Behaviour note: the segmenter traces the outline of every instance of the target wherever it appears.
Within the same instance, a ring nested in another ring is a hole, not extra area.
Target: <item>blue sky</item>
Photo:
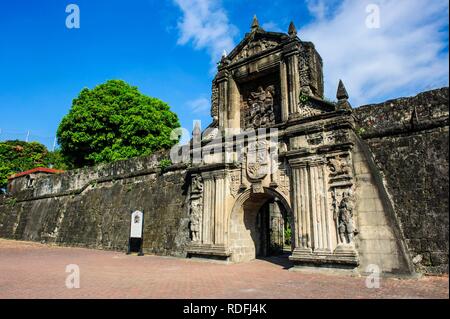
[[[224,50],[230,51],[249,30],[252,17],[256,14],[263,28],[269,31],[286,31],[291,19],[297,25],[300,39],[314,42],[324,61],[326,93],[327,97],[333,99],[339,77],[344,80],[353,106],[382,101],[391,98],[413,95],[421,91],[448,85],[448,2],[444,0],[382,0],[378,1],[344,0],[308,0],[304,1],[274,0],[172,0],[163,1],[157,0],[122,1],[118,0],[29,0],[25,5],[19,1],[2,1],[0,7],[0,139],[25,139],[29,130],[29,140],[37,140],[52,148],[56,130],[61,119],[69,111],[72,101],[83,87],[91,88],[110,79],[121,79],[138,87],[143,93],[165,100],[179,116],[183,127],[191,131],[193,120],[200,119],[204,128],[210,123],[209,110],[210,93],[215,63]],[[66,29],[66,5],[76,3],[80,9],[80,29]],[[370,29],[365,26],[367,4],[376,3],[380,10],[380,28]]]

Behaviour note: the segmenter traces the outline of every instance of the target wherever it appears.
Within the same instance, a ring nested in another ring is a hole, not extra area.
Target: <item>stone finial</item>
[[[259,22],[256,15],[254,15],[251,27],[251,31],[253,32],[257,30],[259,27]]]
[[[349,97],[345,87],[342,81],[343,80],[339,80],[339,83],[336,96],[338,100],[337,105],[337,109],[339,110],[343,110],[352,111],[352,108],[348,100]]]
[[[289,36],[293,38],[297,36],[297,30],[293,22],[291,20],[288,31]]]
[[[222,59],[226,58],[228,54],[226,50],[223,50],[222,57]]]
[[[347,100],[349,97],[345,87],[342,81],[343,80],[339,80],[339,86],[338,84],[337,94],[336,96],[338,100]]]
[[[197,142],[201,140],[201,131],[199,122],[195,122],[195,124],[192,135],[193,135],[193,140]]]

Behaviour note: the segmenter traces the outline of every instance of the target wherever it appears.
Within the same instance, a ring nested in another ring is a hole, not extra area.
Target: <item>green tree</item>
[[[64,169],[66,168],[57,152],[49,152],[45,146],[37,142],[29,142],[15,140],[11,141],[0,142],[0,189],[5,189],[7,185],[7,178],[11,175],[38,167],[51,167],[59,169]]]
[[[171,111],[167,104],[158,99],[146,96],[139,92],[137,88],[119,80],[111,80],[98,86],[91,90],[86,88],[81,91],[78,97],[74,100],[69,114],[65,116],[59,126],[57,133],[58,142],[61,147],[61,154],[71,167],[79,167],[125,159],[137,156],[148,155],[160,149],[168,149],[178,141],[170,140],[171,130],[180,126],[177,115]]]

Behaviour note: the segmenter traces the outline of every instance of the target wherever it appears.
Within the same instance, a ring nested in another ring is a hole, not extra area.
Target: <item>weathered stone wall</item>
[[[415,97],[397,99],[380,104],[363,106],[353,110],[357,125],[356,132],[362,138],[353,153],[356,171],[360,235],[357,243],[362,253],[362,260],[377,257],[383,269],[394,270],[410,267],[410,261],[400,259],[386,259],[385,255],[392,254],[400,256],[406,249],[417,270],[432,273],[448,272],[449,145],[448,122],[448,87],[419,94]],[[129,234],[130,214],[131,210],[145,210],[144,251],[150,253],[185,256],[189,235],[189,219],[188,194],[185,166],[173,166],[163,171],[157,167],[166,154],[159,154],[38,178],[31,189],[19,183],[10,189],[14,190],[10,196],[0,196],[0,237],[27,240],[53,242],[63,245],[82,246],[125,251]],[[251,230],[243,238],[236,229],[237,237],[231,240],[247,240],[250,244]],[[387,227],[399,230],[392,233],[383,232]],[[241,241],[240,248],[248,247]]]
[[[355,109],[354,113],[358,124],[358,132],[372,153],[373,158],[381,173],[381,179],[385,184],[408,249],[417,270],[432,273],[448,272],[449,220],[449,172],[448,87],[426,92],[410,98],[402,98],[375,105],[368,105]]]
[[[34,189],[25,189],[0,200],[0,237],[22,240],[53,242],[63,245],[79,246],[126,251],[128,240],[131,210],[143,210],[145,215],[144,232],[144,252],[180,256],[185,256],[185,245],[189,239],[188,228],[188,208],[186,203],[185,170],[181,167],[172,167],[163,172],[158,167],[159,160],[165,155],[159,154],[154,156],[138,158],[90,168],[71,171],[62,174],[39,178]]]

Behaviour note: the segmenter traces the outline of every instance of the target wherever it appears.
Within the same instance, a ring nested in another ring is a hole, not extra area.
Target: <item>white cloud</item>
[[[448,14],[449,6],[447,0],[432,1],[420,0],[382,0],[378,1],[344,0],[340,5],[326,6],[322,0],[308,0],[307,4],[312,15],[316,17],[313,22],[299,30],[299,35],[302,40],[313,41],[324,62],[325,90],[326,97],[334,97],[339,79],[342,78],[347,88],[353,105],[358,106],[365,103],[381,101],[386,98],[412,94],[435,87],[448,85],[448,51],[446,47],[448,39]],[[380,29],[371,29],[366,27],[366,6],[373,3],[380,6]]]
[[[325,16],[327,9],[326,2],[323,0],[307,0],[306,3],[309,11],[315,18],[319,20],[323,20]]]
[[[174,0],[184,14],[177,25],[180,31],[180,36],[177,44],[184,45],[191,41],[196,49],[206,49],[209,53],[211,57],[211,61],[213,65],[219,61],[224,50],[229,52],[233,49],[235,44],[233,38],[238,32],[237,28],[229,22],[227,15],[221,5],[220,1],[216,0]]]
[[[278,25],[278,24],[272,21],[270,21],[265,23],[261,26],[265,31],[276,32],[284,32],[287,30],[282,30]]]
[[[192,110],[193,113],[200,114],[209,114],[210,110],[210,101],[206,98],[200,97],[202,98],[200,98],[193,100],[187,102],[188,107]]]

